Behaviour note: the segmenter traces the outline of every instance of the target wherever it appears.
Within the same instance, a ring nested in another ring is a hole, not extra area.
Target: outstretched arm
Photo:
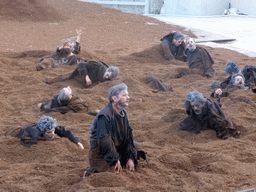
[[[55,129],[55,134],[56,134],[61,137],[65,137],[69,139],[72,142],[76,144],[82,149],[84,149],[83,145],[80,142],[79,138],[74,136],[71,131],[62,126],[57,126]]]

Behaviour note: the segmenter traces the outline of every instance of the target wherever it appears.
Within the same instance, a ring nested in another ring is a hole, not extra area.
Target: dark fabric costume
[[[205,99],[207,99],[204,104],[200,115],[197,115],[192,108],[190,104],[191,103],[187,101],[185,105],[186,105],[186,112],[188,116],[188,117],[183,120],[180,124],[181,131],[182,130],[194,132],[199,132],[202,130],[207,129],[211,129],[215,131],[218,138],[225,139],[226,139],[231,136],[235,137],[239,135],[236,124],[230,121],[224,114],[220,106],[218,103],[213,101],[208,98]],[[233,128],[232,126],[233,123]]]
[[[247,86],[254,89],[254,88],[256,85],[256,66],[246,65],[242,71],[243,76],[244,74],[245,82],[245,86]]]
[[[24,126],[17,131],[10,135],[20,138],[22,142],[29,144],[35,144],[37,140],[41,137],[42,138],[44,137],[43,132],[40,131],[37,127],[37,123],[31,123]],[[72,142],[76,144],[79,142],[79,138],[74,136],[71,131],[62,126],[57,126],[55,129],[55,134],[56,134],[61,137],[65,137],[69,139]]]
[[[180,44],[177,48],[173,42],[173,37],[175,33],[169,33],[169,34],[165,36],[160,40],[163,41],[164,39],[168,41],[169,43],[168,42],[170,53],[171,51],[172,57],[173,57],[177,60],[184,61],[185,63],[186,59],[185,49],[185,45],[184,41],[181,45]],[[163,49],[164,53],[168,53],[168,50],[165,48],[169,48],[164,46],[163,45]]]
[[[145,83],[149,85],[152,89],[153,88],[155,93],[159,91],[165,92],[166,91],[173,91],[173,90],[172,86],[168,85],[167,85],[163,82],[162,81],[162,80],[156,77],[152,76],[146,76],[145,81]]]
[[[63,65],[71,65],[69,66],[75,65],[80,62],[86,62],[87,60],[77,56],[78,55],[74,55],[68,56],[70,53],[71,52],[70,49],[66,48],[59,49],[59,47],[57,47],[55,51],[52,55],[46,57],[40,60],[40,64],[36,66],[37,71],[38,70],[43,70],[41,69],[52,67],[52,68],[57,67]],[[80,51],[80,46],[78,42],[76,42],[74,49],[75,50],[71,53],[78,54]]]
[[[69,111],[75,112],[86,111],[87,113],[89,107],[88,103],[77,96],[75,96],[73,95],[71,99],[67,102],[63,102],[59,103],[57,99],[58,98],[58,94],[51,98],[53,99],[48,100],[41,105],[40,109],[41,111],[50,112],[59,112],[63,114],[67,113]]]
[[[87,176],[93,173],[97,172],[101,172],[109,170],[110,166],[115,165],[120,159],[121,167],[125,166],[129,158],[130,159],[134,160],[135,168],[137,164],[137,152],[134,144],[132,132],[132,128],[130,126],[128,120],[127,113],[124,109],[119,115],[113,108],[111,102],[99,112],[92,123],[91,127],[90,146],[89,158],[90,166],[87,170]]]
[[[90,61],[88,62],[79,63],[78,67],[71,73],[58,76],[57,78],[47,80],[46,83],[49,84],[75,78],[76,80],[81,81],[86,87],[86,82],[85,78],[87,74],[93,83],[103,82],[107,80],[103,78],[103,77],[106,71],[109,67],[108,65],[101,61]],[[77,78],[78,76],[78,80]]]
[[[192,69],[198,68],[199,69],[203,72],[202,76],[211,77],[215,76],[215,72],[212,66],[214,63],[214,61],[207,50],[205,48],[198,46],[197,46],[195,50],[191,52],[192,51],[187,50],[187,60],[189,64],[189,68]]]
[[[253,92],[255,91],[251,90],[253,91],[247,89],[246,87],[241,87],[229,84],[223,91],[222,89],[222,94],[217,96],[214,91],[211,95],[211,97],[219,98],[218,100],[220,103],[221,98],[226,97],[230,98],[231,100],[236,101],[245,102],[245,103],[250,105],[254,107],[256,107],[256,104],[249,98],[254,98],[255,96]]]

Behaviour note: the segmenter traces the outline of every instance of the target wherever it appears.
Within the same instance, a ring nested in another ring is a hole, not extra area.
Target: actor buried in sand
[[[194,92],[190,92],[187,96],[187,98],[185,104],[186,112],[188,116],[188,117],[183,120],[180,124],[181,131],[182,130],[193,132],[199,132],[205,129],[205,128],[214,130],[216,133],[217,137],[222,139],[226,139],[231,136],[236,137],[240,136],[240,131],[236,130],[238,129],[236,124],[228,119],[224,114],[218,103],[213,101],[208,98],[204,97],[202,93],[195,91]]]
[[[127,166],[130,171],[134,172],[139,161],[137,161],[140,157],[139,153],[137,152],[135,144],[133,138],[132,129],[129,124],[126,110],[124,108],[128,105],[130,97],[129,98],[127,87],[124,83],[122,83],[113,87],[109,91],[108,96],[110,103],[103,108],[102,108],[93,121],[91,125],[90,147],[89,158],[90,167],[85,171],[84,176],[89,176],[94,173],[102,172],[110,170],[111,168],[120,172],[123,167]],[[144,152],[140,151],[144,154],[141,157],[146,158]]]
[[[174,59],[186,62],[186,56],[185,52],[186,48],[184,41],[185,37],[184,36],[181,32],[172,32],[165,36],[161,39],[163,48],[164,58],[167,60],[172,60]]]
[[[223,90],[219,88],[211,94],[211,97],[219,98],[218,100],[219,102],[221,98],[226,97],[230,98],[233,101],[237,101],[244,102],[254,107],[256,107],[255,100],[255,96],[254,94],[256,91],[253,87],[251,87],[251,91],[248,87],[245,87],[244,81],[244,77],[243,75],[238,73],[239,74],[234,74],[231,76],[231,80],[229,84]]]
[[[36,144],[38,139],[52,140],[56,134],[61,137],[65,137],[69,139],[69,140],[77,145],[82,149],[84,149],[83,145],[80,143],[79,138],[74,136],[71,131],[62,126],[57,126],[57,124],[56,120],[49,116],[42,116],[37,123],[31,123],[26,125],[21,128],[17,129],[19,130],[12,131],[11,135],[15,137],[17,137],[21,139],[21,143],[28,147],[33,144]]]
[[[40,65],[39,63],[36,67],[36,70],[42,70],[47,68],[51,68],[57,67],[63,65],[75,65],[80,62],[86,62],[87,60],[77,56],[78,55],[74,55],[79,53],[81,48],[80,45],[80,39],[83,32],[84,34],[85,29],[81,27],[79,30],[75,30],[77,31],[77,37],[75,42],[70,39],[65,40],[63,44],[63,46],[57,47],[55,51],[52,55],[46,57],[40,60]]]
[[[186,42],[187,49],[186,51],[187,57],[187,61],[189,66],[188,70],[187,68],[177,68],[172,71],[169,77],[172,78],[180,78],[183,76],[190,74],[198,74],[205,77],[210,78],[215,76],[215,71],[212,66],[214,63],[214,61],[207,50],[205,48],[198,46],[196,46],[195,40],[192,38],[187,38],[185,42]]]
[[[86,86],[89,86],[96,83],[105,81],[110,80],[116,77],[119,73],[119,71],[117,67],[109,67],[108,65],[101,61],[88,61],[90,62],[79,63],[78,67],[71,73],[58,76],[57,78],[51,79],[47,79],[45,83],[50,84],[57,82],[64,81],[71,79],[75,79],[77,80]]]
[[[79,112],[86,112],[91,115],[96,115],[99,111],[100,110],[90,111],[88,112],[88,111],[89,105],[87,101],[83,100],[77,96],[73,95],[72,92],[71,88],[69,86],[62,89],[62,90],[51,99],[43,103],[39,103],[38,106],[40,109],[40,111],[43,111],[47,113],[50,112],[59,112],[62,114],[64,114],[68,112],[69,111],[76,113]]]

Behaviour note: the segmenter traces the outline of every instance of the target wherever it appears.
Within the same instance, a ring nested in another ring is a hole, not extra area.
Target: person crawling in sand
[[[70,79],[74,79],[80,82],[85,86],[87,87],[93,85],[91,84],[96,84],[99,82],[103,82],[108,80],[112,80],[114,78],[118,76],[119,72],[118,67],[114,67],[114,66],[109,67],[108,65],[101,61],[91,61],[87,62],[79,63],[78,67],[71,73],[58,76],[57,78],[51,79],[47,79],[45,83],[50,84],[57,82],[65,81]]]
[[[186,55],[185,50],[186,52],[186,46],[184,42],[185,37],[184,36],[181,32],[172,32],[165,36],[161,39],[162,43],[163,44],[161,44],[163,48],[164,58],[167,60],[175,60],[173,59],[179,60],[185,62],[186,60]]]
[[[37,123],[31,123],[24,126],[15,131],[10,134],[14,137],[17,137],[21,139],[21,143],[28,147],[32,145],[32,144],[36,144],[38,139],[48,140],[52,140],[56,134],[61,137],[65,137],[69,139],[72,142],[76,144],[79,148],[84,149],[84,148],[80,141],[79,142],[79,138],[74,136],[71,131],[62,126],[57,126],[57,121],[51,117],[49,116],[42,116]]]
[[[185,104],[184,103],[188,117],[183,120],[180,124],[180,129],[186,131],[198,133],[205,129],[211,129],[215,131],[218,138],[226,139],[232,136],[237,138],[240,134],[240,131],[238,131],[238,126],[233,122],[227,118],[221,108],[220,103],[215,102],[208,98],[204,97],[202,93],[196,91],[188,93],[187,98]]]
[[[132,128],[130,127],[126,110],[124,108],[128,106],[130,98],[128,92],[128,87],[123,83],[119,84],[110,88],[108,94],[109,104],[102,108],[93,121],[91,125],[90,148],[89,157],[90,167],[85,170],[84,177],[89,176],[94,173],[104,172],[111,170],[116,170],[120,173],[123,167],[127,167],[129,171],[134,172],[138,163],[140,156],[136,148],[135,143],[133,139]],[[144,159],[146,159],[144,151]]]
[[[79,112],[88,112],[88,113],[88,114],[95,115],[100,111],[98,110],[92,111],[88,111],[89,105],[87,101],[83,100],[77,96],[73,95],[72,92],[71,88],[69,86],[62,89],[62,90],[51,99],[43,103],[39,103],[38,106],[40,109],[40,111],[43,111],[47,113],[50,112],[59,112],[62,114],[64,114],[68,112],[69,111],[76,113]]]
[[[165,84],[162,80],[163,79],[160,79],[154,76],[149,75],[148,74],[144,80],[144,82],[150,86],[153,90],[151,91],[154,93],[161,92],[165,92],[169,91],[171,92],[173,91],[173,87],[170,85]]]
[[[69,66],[75,65],[80,62],[84,62],[87,61],[87,60],[77,56],[78,55],[75,55],[79,53],[81,48],[80,43],[80,41],[82,33],[84,33],[85,30],[82,26],[79,30],[75,30],[77,31],[77,37],[75,42],[72,40],[68,39],[63,42],[63,46],[57,47],[55,51],[52,55],[46,57],[40,60],[40,63],[36,66],[36,70],[40,71],[41,70],[52,67],[52,68],[57,67],[63,65],[71,65]]]

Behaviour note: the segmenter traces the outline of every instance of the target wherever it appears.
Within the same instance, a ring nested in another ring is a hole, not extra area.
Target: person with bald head
[[[167,60],[179,60],[185,62],[186,60],[185,48],[185,44],[184,42],[185,36],[180,32],[172,32],[165,36],[161,39],[162,43],[162,45],[161,43],[163,49],[164,57]]]
[[[187,38],[185,41],[187,49],[186,53],[187,55],[187,61],[189,65],[189,69],[198,69],[198,73],[208,78],[216,76],[215,75],[215,71],[212,66],[214,63],[214,61],[208,51],[204,48],[200,46],[197,46],[195,40],[192,38]]]
[[[215,131],[218,138],[226,139],[232,136],[237,138],[240,134],[240,131],[238,131],[238,127],[235,123],[231,121],[225,116],[223,111],[222,111],[220,103],[215,102],[210,99],[203,96],[203,94],[197,91],[194,91],[187,94],[187,98],[184,106],[185,106],[188,117],[183,120],[180,124],[180,129],[186,131],[198,133],[206,129],[210,129]]]

